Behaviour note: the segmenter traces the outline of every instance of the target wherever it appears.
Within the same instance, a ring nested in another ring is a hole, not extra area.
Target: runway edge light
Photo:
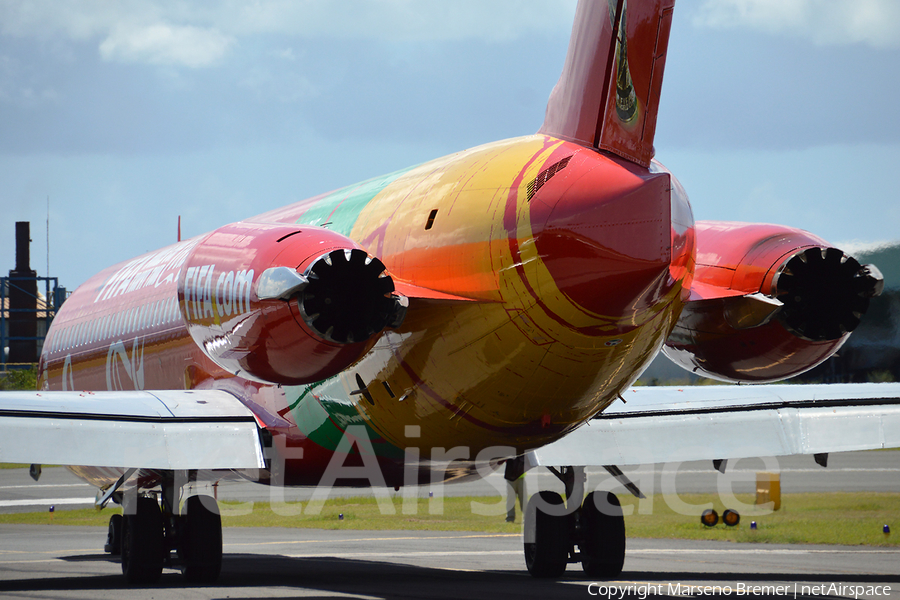
[[[703,525],[707,527],[714,527],[719,521],[719,516],[717,512],[713,509],[707,509],[702,512],[700,519]]]

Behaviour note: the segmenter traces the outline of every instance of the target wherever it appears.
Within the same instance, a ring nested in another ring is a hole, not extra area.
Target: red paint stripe
[[[517,237],[517,220],[518,190],[524,179],[526,171],[530,165],[534,163],[543,150],[559,142],[551,137],[545,137],[544,148],[535,154],[522,169],[511,186],[504,212],[504,224],[507,234],[508,243],[517,274],[528,292],[537,305],[552,319],[561,325],[573,331],[586,335],[594,336],[602,335],[606,332],[600,327],[575,327],[567,320],[550,309],[539,294],[533,289],[525,273]],[[552,153],[546,162],[554,158]],[[534,228],[532,223],[532,235],[534,235]]]

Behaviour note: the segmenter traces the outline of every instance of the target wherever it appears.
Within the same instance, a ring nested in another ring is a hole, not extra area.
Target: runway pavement
[[[721,488],[737,493],[754,493],[757,471],[780,471],[782,492],[876,491],[900,493],[900,451],[838,453],[830,455],[828,469],[817,466],[810,455],[734,461],[728,465],[724,475],[715,471],[709,461],[662,465],[652,465],[624,470],[646,494],[664,491],[668,493],[716,492]],[[92,506],[96,491],[63,468],[46,468],[39,482],[33,482],[26,469],[0,470],[0,512],[43,511],[52,505],[58,510]],[[484,480],[468,483],[438,486],[423,486],[417,489],[417,494],[442,493],[449,496],[498,496],[506,487],[500,473],[496,473]],[[220,484],[216,492],[220,500],[269,501],[273,490],[267,486],[237,481],[228,481]],[[526,474],[526,486],[530,493],[539,489],[555,489],[562,492],[562,485],[545,469],[541,468]],[[588,487],[608,489],[619,493],[628,493],[602,469],[590,469]],[[312,493],[312,488],[283,489],[283,499],[290,502],[308,500]],[[338,498],[371,494],[370,489],[334,489],[329,494]]]
[[[616,582],[596,582],[586,579],[575,564],[560,581],[534,580],[525,572],[521,536],[450,532],[385,532],[226,528],[223,576],[214,587],[184,587],[179,572],[167,570],[158,586],[136,590],[125,587],[118,561],[99,552],[105,539],[105,528],[0,525],[0,597],[5,598],[155,598],[175,596],[189,598],[491,598],[603,598],[694,597],[713,590],[719,597],[749,595],[755,585],[770,598],[823,597],[900,598],[900,551],[860,547],[759,545],[667,540],[629,540],[624,575]],[[808,457],[737,461],[721,476],[707,463],[657,466],[628,472],[648,492],[674,486],[678,492],[716,491],[719,485],[733,486],[735,492],[752,491],[756,470],[779,470],[784,492],[860,490],[900,492],[900,451],[832,454],[829,469],[822,469]],[[50,468],[35,484],[24,469],[0,470],[0,511],[63,509],[92,504],[95,491],[63,468]],[[268,500],[270,488],[244,482],[229,482],[218,487],[219,499]],[[442,488],[446,495],[496,495],[504,483],[498,474],[484,481]],[[527,477],[531,489],[556,487],[557,483],[549,473],[531,472]],[[615,488],[604,471],[590,471],[588,485]],[[309,489],[287,490],[288,501],[308,499]],[[341,490],[335,494],[360,495],[365,490]],[[422,496],[436,490],[425,486],[418,491]]]
[[[0,595],[4,598],[128,598],[134,600],[153,598],[419,598],[423,599],[586,598],[601,596],[606,598],[689,597],[711,594],[720,597],[795,598],[799,597],[900,598],[900,550],[823,546],[786,546],[667,540],[630,540],[623,575],[618,580],[599,582],[586,578],[574,564],[559,581],[534,580],[525,572],[520,536],[453,532],[393,532],[226,528],[223,573],[214,586],[185,586],[180,573],[167,569],[158,585],[135,589],[126,587],[118,561],[96,551],[105,538],[105,528],[26,526],[0,526]],[[754,588],[767,593],[751,594]]]

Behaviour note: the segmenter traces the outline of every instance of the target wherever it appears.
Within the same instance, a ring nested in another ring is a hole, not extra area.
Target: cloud
[[[23,38],[32,38],[44,41],[62,38],[77,41],[83,41],[107,35],[112,28],[121,23],[155,22],[160,20],[158,12],[151,2],[143,3],[132,0],[123,0],[119,2],[104,2],[100,0],[77,1],[73,0],[14,0],[0,3],[0,34]]]
[[[895,240],[880,240],[876,241],[852,240],[836,244],[835,245],[847,254],[859,258],[859,254],[869,254],[890,249],[890,248],[900,246],[900,241]]]
[[[452,2],[419,2],[412,0],[370,0],[354,2],[350,10],[345,2],[334,0],[260,0],[253,2],[230,0],[214,3],[153,0],[4,0],[0,5],[0,34],[55,44],[62,42],[96,43],[103,60],[197,68],[215,65],[239,41],[273,35],[294,37],[300,40],[361,40],[391,43],[473,40],[504,42],[542,33],[568,32],[574,12],[574,0],[549,0],[521,3],[517,0],[459,0]]]
[[[231,38],[253,35],[280,34],[310,39],[358,39],[397,42],[478,39],[492,41],[507,41],[539,32],[569,31],[574,13],[575,0],[550,0],[522,3],[517,0],[457,0],[453,2],[421,2],[413,0],[371,0],[354,2],[349,9],[345,2],[334,0],[260,0],[248,3],[243,0],[230,0],[214,3],[169,2],[157,0],[122,0],[115,2],[96,0],[8,0],[0,3],[0,32],[7,35],[47,39],[59,36],[81,41],[101,37],[117,48],[134,45],[120,40],[123,30],[145,29],[145,36],[173,35],[177,37],[196,37],[196,30]],[[172,33],[164,33],[158,28],[170,27]]]
[[[181,65],[193,68],[206,67],[216,63],[226,52],[233,42],[233,38],[213,29],[203,29],[191,26],[174,26],[162,23],[139,26],[116,26],[99,47],[100,54],[106,61],[137,62],[164,65]]]
[[[303,3],[286,0],[270,0],[249,4],[242,1],[223,6],[206,16],[224,30],[248,33],[278,33],[308,38],[353,39],[400,42],[437,41],[476,39],[493,42],[514,40],[534,33],[570,30],[575,7],[575,0],[548,0],[524,3],[517,0],[456,0],[452,2],[422,2],[415,0],[373,0],[353,3],[350,11],[346,3],[332,0],[309,0]]]
[[[42,105],[46,103],[55,103],[59,101],[59,95],[51,86],[43,84],[40,80],[16,59],[0,54],[0,104],[6,103],[17,105],[21,107],[30,108]]]
[[[43,43],[56,44],[66,41],[80,43],[97,41],[100,55],[106,61],[146,63],[150,64],[184,66],[193,68],[210,66],[222,58],[234,41],[233,37],[216,29],[179,3],[159,3],[151,1],[123,0],[115,2],[58,0],[14,0],[0,4],[0,33],[6,36],[37,40]]]
[[[878,48],[900,48],[900,4],[895,0],[706,0],[694,17],[694,25],[713,29],[746,28],[810,40],[817,44],[826,45],[865,44]]]

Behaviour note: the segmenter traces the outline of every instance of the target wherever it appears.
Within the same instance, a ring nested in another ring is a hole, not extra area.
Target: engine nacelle
[[[663,350],[667,357],[691,372],[718,380],[738,382],[765,382],[781,380],[811,369],[836,352],[856,327],[867,310],[870,298],[879,295],[883,287],[883,278],[873,265],[863,265],[819,238],[801,230],[771,225],[716,222],[697,222],[696,227],[697,260],[691,296]]]
[[[406,299],[394,293],[394,284],[383,264],[347,237],[320,227],[276,224],[236,223],[218,229],[197,244],[182,269],[178,286],[180,307],[192,338],[217,365],[237,375],[262,382],[293,385],[314,382],[332,376],[359,360],[373,346],[384,329],[399,326],[405,314]]]

